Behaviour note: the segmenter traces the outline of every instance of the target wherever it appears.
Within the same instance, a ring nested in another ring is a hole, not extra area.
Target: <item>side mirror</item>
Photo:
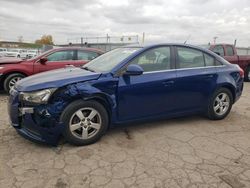
[[[125,73],[123,74],[125,75],[132,76],[141,75],[143,72],[142,66],[141,68],[139,65],[133,64],[132,64],[128,65],[128,66]]]
[[[42,57],[40,60],[40,63],[44,65],[45,65],[48,60],[46,57]]]

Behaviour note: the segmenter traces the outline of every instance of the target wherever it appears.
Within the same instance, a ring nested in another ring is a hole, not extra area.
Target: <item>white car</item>
[[[21,58],[26,59],[32,58],[38,55],[38,51],[36,50],[27,50],[26,52],[22,52],[20,55]]]
[[[22,53],[26,53],[27,51],[28,50],[20,49],[8,49],[5,55],[7,57],[13,57],[20,58]]]
[[[5,48],[0,48],[0,57],[4,57],[6,55],[7,49]]]

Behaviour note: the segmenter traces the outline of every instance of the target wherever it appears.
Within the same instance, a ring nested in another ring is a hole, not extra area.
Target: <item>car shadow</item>
[[[109,140],[108,142],[110,136],[113,138],[118,139],[118,142],[123,142],[122,145],[126,145],[125,141],[128,141],[127,145],[128,144],[137,145],[137,140],[136,136],[138,132],[147,134],[147,132],[150,133],[154,130],[157,129],[161,129],[164,127],[172,127],[177,126],[182,129],[182,126],[186,126],[187,124],[192,125],[195,123],[199,123],[205,121],[210,121],[205,117],[197,115],[192,115],[194,116],[185,116],[176,118],[155,120],[151,120],[146,122],[145,121],[141,122],[137,122],[122,124],[113,127],[107,130],[106,134],[104,134],[102,138],[94,144],[101,144],[101,145],[105,144],[109,144]],[[62,138],[58,146],[53,148],[53,149],[58,155],[62,151],[64,147],[67,148],[78,147],[68,143]],[[134,146],[130,146],[128,147],[132,147]],[[84,147],[86,146],[81,146]]]
[[[201,115],[194,115],[192,116],[185,116],[173,118],[163,118],[159,120],[150,120],[146,122],[145,121],[141,121],[130,123],[122,124],[115,126],[111,128],[106,132],[109,134],[113,134],[113,132],[124,132],[127,136],[128,134],[127,138],[129,139],[129,133],[135,131],[140,131],[144,132],[148,130],[155,129],[168,126],[182,126],[187,124],[191,124],[195,122],[206,121],[210,121],[205,117]]]
[[[4,91],[0,91],[0,96],[8,96],[8,94]]]
[[[193,122],[197,122],[201,121],[206,120],[206,118],[201,116],[191,116],[174,118],[170,119],[152,120],[145,122],[139,122],[123,124],[110,128],[103,137],[103,138],[98,141],[98,142],[93,144],[105,144],[106,137],[112,136],[113,137],[119,137],[123,134],[123,139],[130,141],[134,139],[134,132],[149,132],[154,129],[157,129],[168,126],[182,126],[188,124],[192,124]],[[65,151],[63,150],[74,149],[74,147],[78,147],[80,146],[75,146],[68,143],[63,139],[65,138],[61,138],[57,146],[53,146],[46,144],[33,142],[27,140],[26,144],[30,144],[34,146],[31,147],[38,147],[43,150],[44,148],[46,151],[46,148],[51,149],[57,154],[60,154]]]

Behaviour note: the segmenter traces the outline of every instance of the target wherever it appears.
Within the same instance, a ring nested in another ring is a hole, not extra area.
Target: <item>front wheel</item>
[[[4,83],[4,90],[8,93],[13,86],[14,88],[14,86],[16,83],[18,81],[25,77],[26,76],[20,73],[14,73],[9,75],[8,75],[5,80]]]
[[[108,116],[107,112],[103,106],[99,103],[95,101],[88,101],[78,100],[68,105],[64,111],[61,116],[61,121],[65,124],[65,129],[63,134],[66,140],[70,143],[76,145],[86,145],[91,144],[95,142],[100,139],[107,129],[108,125]]]
[[[217,120],[224,119],[229,113],[231,109],[233,102],[233,97],[231,91],[225,88],[220,88],[214,93],[210,101],[208,108],[208,118],[210,119]]]

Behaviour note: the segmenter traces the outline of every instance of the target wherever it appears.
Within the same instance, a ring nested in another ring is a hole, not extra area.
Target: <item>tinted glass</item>
[[[177,47],[177,55],[179,63],[180,68],[187,68],[200,67],[204,67],[205,65],[204,59],[203,57],[203,53],[200,51],[194,49],[183,47]]]
[[[204,53],[205,62],[206,66],[214,66],[215,65],[214,61],[215,61],[213,57],[209,55]]]
[[[170,47],[158,47],[160,48],[155,48],[147,51],[130,62],[130,64],[137,64],[141,66],[143,68],[144,72],[158,71],[170,69]]]
[[[73,56],[74,52],[73,50],[70,50],[66,51],[59,51],[51,54],[47,56],[48,61],[62,61],[73,60]]]
[[[222,56],[224,56],[225,55],[223,47],[224,46],[219,45],[215,46],[212,50],[214,52]]]
[[[226,52],[227,56],[233,56],[234,54],[233,48],[230,46],[226,46]]]
[[[84,60],[88,61],[92,60],[98,56],[99,55],[95,52],[80,51],[78,51],[78,56],[77,54],[78,58],[76,59],[80,60]]]
[[[222,63],[217,60],[215,62],[215,66],[217,66],[224,65]]]

